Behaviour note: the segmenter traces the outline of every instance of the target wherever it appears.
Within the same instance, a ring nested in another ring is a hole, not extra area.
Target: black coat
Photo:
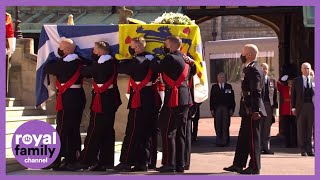
[[[151,61],[147,59],[143,61],[139,61],[136,57],[131,58],[133,59],[122,60],[119,62],[117,70],[119,74],[126,74],[130,76],[134,81],[138,81],[140,82],[144,80],[150,68],[150,65]],[[144,108],[157,109],[159,105],[157,103],[156,105],[157,99],[161,98],[156,93],[151,86],[147,86],[140,90],[141,100],[141,106]],[[128,108],[130,108],[133,95],[133,89],[131,86],[130,91],[130,98],[128,104]],[[158,77],[158,73],[153,71],[152,76],[150,81],[154,82]],[[149,53],[145,52],[142,53],[137,55],[137,57],[144,57],[145,55],[149,55]]]
[[[243,100],[244,100],[240,105],[240,113],[239,111],[240,116],[248,116],[245,109],[248,108],[252,112],[259,112],[263,116],[267,116],[263,101],[264,91],[264,77],[263,72],[258,62],[256,60],[249,63],[248,66],[243,69],[244,74],[244,78],[241,84],[241,89],[244,94],[249,93],[249,96],[248,94],[243,96]]]
[[[224,83],[224,89],[222,90],[220,89],[219,84],[213,84],[211,89],[210,102],[210,110],[214,110],[215,111],[218,106],[223,105],[228,107],[228,109],[234,111],[235,107],[235,101],[234,92],[231,85],[232,84]]]
[[[81,70],[81,75],[82,75],[87,78],[91,78],[98,84],[103,84],[107,82],[112,76],[114,73],[114,71],[116,71],[114,87],[111,89],[107,89],[105,92],[101,93],[101,97],[102,109],[103,112],[112,111],[116,111],[121,104],[122,104],[119,91],[116,83],[117,79],[117,67],[116,60],[110,60],[100,64],[98,64],[95,60],[91,65],[85,66],[83,66]],[[92,97],[91,108],[94,99],[95,97],[95,93],[92,89]],[[116,66],[116,69],[114,69],[114,66]]]
[[[182,73],[185,67],[186,63],[180,51],[176,51],[178,52],[167,54],[163,60],[155,59],[152,62],[152,66],[151,64],[152,69],[156,71],[157,72],[164,73],[168,76],[173,80],[176,81]],[[189,72],[187,76],[182,84],[178,89],[178,96],[179,96],[178,100],[179,106],[184,105],[189,105],[193,103],[193,102],[188,84],[191,76],[195,75],[196,72],[195,65],[194,65],[189,68]],[[171,87],[165,82],[164,82],[166,86],[165,89],[165,94],[164,105],[167,105],[170,99],[171,95]]]

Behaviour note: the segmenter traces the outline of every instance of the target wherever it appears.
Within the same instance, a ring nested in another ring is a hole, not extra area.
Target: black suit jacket
[[[180,51],[175,52],[167,54],[163,60],[156,59],[152,60],[151,67],[155,72],[164,73],[168,76],[175,81],[179,78],[184,69],[186,64]],[[190,77],[196,74],[195,64],[189,68],[189,72],[187,76],[182,84],[178,89],[178,94],[179,98],[178,99],[179,105],[188,105],[192,104],[193,101],[191,96],[190,89],[188,85]],[[171,96],[171,87],[165,83],[166,87],[165,90],[165,94],[164,105],[168,104],[169,100]]]
[[[255,60],[248,64],[248,66],[243,69],[244,74],[244,78],[241,85],[242,92],[247,93],[249,93],[242,97],[243,101],[240,104],[240,113],[239,111],[240,116],[248,116],[248,114],[245,109],[247,108],[251,110],[251,112],[259,112],[263,116],[267,116],[262,97],[263,97],[264,93],[264,77],[263,72],[258,62]]]
[[[295,79],[291,89],[291,108],[295,108],[296,110],[296,114],[299,115],[301,111],[303,103],[304,103],[304,85],[303,78],[304,77],[300,76]],[[313,84],[314,84],[314,78],[310,78],[311,86],[313,90],[313,98],[314,96],[314,92],[315,92]]]
[[[210,110],[214,110],[215,111],[218,106],[223,105],[228,107],[228,109],[234,111],[235,107],[235,103],[234,92],[231,85],[232,84],[224,83],[224,89],[222,90],[220,89],[219,84],[213,84],[211,89],[210,102]]]

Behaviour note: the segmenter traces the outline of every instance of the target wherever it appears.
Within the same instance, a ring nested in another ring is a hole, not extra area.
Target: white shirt
[[[265,75],[265,84],[267,84],[268,79],[268,75]]]
[[[311,84],[310,80],[311,81],[310,75],[308,76],[304,76],[303,74],[303,84],[306,89],[307,86],[306,82],[307,84],[307,78],[309,78],[309,84],[308,82],[310,89],[312,87]]]
[[[224,83],[219,83],[219,85],[220,89],[224,89]]]

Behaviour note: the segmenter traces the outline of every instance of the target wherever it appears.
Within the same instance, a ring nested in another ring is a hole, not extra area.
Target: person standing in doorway
[[[216,134],[216,146],[220,147],[229,146],[230,140],[230,135],[229,131],[230,123],[230,117],[233,115],[235,107],[235,101],[234,92],[231,84],[225,82],[225,74],[221,71],[217,76],[218,83],[212,85],[211,91],[210,102],[210,107],[211,113],[214,118],[214,126]]]

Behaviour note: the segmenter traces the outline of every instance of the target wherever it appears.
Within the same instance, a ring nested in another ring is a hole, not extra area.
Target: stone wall
[[[9,88],[8,97],[14,97],[21,100],[23,106],[34,106],[35,104],[36,70],[37,55],[33,51],[33,39],[26,38],[17,40],[17,44],[15,53],[11,56],[11,66],[9,78]],[[115,124],[114,126],[116,133],[116,141],[122,141],[124,136],[128,113],[127,106],[128,101],[125,95],[128,81],[128,77],[123,75],[118,75],[118,84],[121,96],[122,104],[119,108],[116,114]],[[84,84],[84,88],[86,93],[87,104],[84,112],[81,125],[81,132],[86,132],[89,123],[90,113],[89,107],[91,103],[91,85],[90,81],[85,80]],[[51,115],[56,113],[55,108],[55,96],[53,96],[46,101],[46,114]],[[54,84],[52,84],[50,88],[54,88]],[[54,80],[49,82],[55,82]]]
[[[199,24],[201,30],[201,34],[203,43],[207,41],[217,40],[236,39],[243,38],[266,37],[277,37],[276,33],[268,26],[251,19],[241,16],[221,16],[211,19]]]

